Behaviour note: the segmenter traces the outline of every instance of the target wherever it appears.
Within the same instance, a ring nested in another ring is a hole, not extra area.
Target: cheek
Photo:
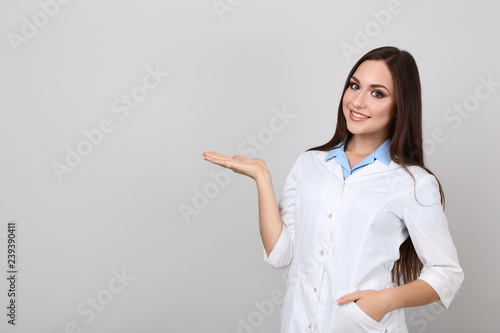
[[[348,104],[352,99],[353,93],[350,89],[346,90],[343,96],[343,104]]]
[[[346,90],[346,91],[343,96],[342,101],[342,102],[344,109],[346,108],[348,104],[349,104],[353,101],[354,97],[354,95],[352,91]]]
[[[389,103],[384,105],[379,105],[379,106],[376,111],[378,118],[386,120],[392,119],[394,114],[393,108],[392,104]]]

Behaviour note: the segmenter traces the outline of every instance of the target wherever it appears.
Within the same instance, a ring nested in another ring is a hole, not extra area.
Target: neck
[[[349,141],[347,146],[345,147],[345,151],[356,155],[368,155],[375,151],[388,137],[382,136],[376,136],[378,137],[364,135],[354,134]]]

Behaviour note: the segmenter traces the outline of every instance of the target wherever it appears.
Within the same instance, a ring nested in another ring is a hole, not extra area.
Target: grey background
[[[44,23],[40,4],[35,1],[1,1],[0,86],[0,247],[2,276],[6,275],[6,225],[10,219],[18,222],[18,314],[16,327],[6,324],[7,279],[0,278],[1,332],[278,332],[281,304],[259,310],[258,304],[269,304],[284,290],[286,270],[275,270],[263,262],[258,217],[256,189],[253,180],[231,172],[229,184],[216,185],[209,173],[224,170],[203,160],[201,153],[210,149],[229,155],[239,154],[238,146],[249,148],[249,136],[266,139],[256,154],[269,165],[278,199],[287,174],[300,152],[327,141],[333,134],[342,85],[352,65],[363,54],[376,47],[393,44],[414,54],[422,78],[427,165],[434,171],[445,188],[448,222],[466,276],[463,287],[449,310],[442,312],[434,305],[406,310],[410,332],[496,332],[497,328],[499,285],[498,251],[499,215],[496,202],[499,178],[495,170],[498,163],[500,83],[499,53],[500,5],[497,1],[397,1],[399,11],[382,25],[371,12],[389,11],[391,1],[153,1],[75,1],[59,5],[58,11]],[[81,131],[95,129],[103,118],[109,118],[115,128],[60,182],[52,166],[53,161],[64,163],[67,145],[74,149],[85,138]],[[111,110],[112,101],[140,86],[150,66],[169,73],[124,120]],[[41,22],[37,34],[15,49],[9,39],[11,32],[22,37],[23,16],[32,22],[34,14]],[[212,195],[189,219],[181,214],[181,207],[192,206],[198,190]],[[294,115],[279,133],[266,130],[277,110]],[[129,278],[118,292],[111,294],[109,285],[120,286],[113,273],[124,271]],[[78,308],[90,311],[93,297],[101,305],[93,318],[77,313]],[[350,59],[341,50],[341,45],[356,45],[360,46]],[[490,77],[497,85],[489,92],[478,79]],[[459,114],[451,108],[468,102],[470,111]],[[476,88],[490,96],[473,104]],[[363,46],[355,34],[371,29]],[[213,5],[227,6],[222,14]]]

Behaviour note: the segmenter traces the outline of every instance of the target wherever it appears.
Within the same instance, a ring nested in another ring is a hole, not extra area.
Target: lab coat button
[[[314,292],[317,292],[317,288],[314,288]]]
[[[312,327],[312,325],[310,323],[308,327],[310,330]]]
[[[324,251],[320,251],[321,256],[325,255],[324,254]]]
[[[328,214],[330,215],[327,217],[332,218],[332,214]]]

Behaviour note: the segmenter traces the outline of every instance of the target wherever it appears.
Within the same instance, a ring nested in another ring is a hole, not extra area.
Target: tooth
[[[368,117],[354,112],[353,113],[354,115],[359,118],[366,118]]]

